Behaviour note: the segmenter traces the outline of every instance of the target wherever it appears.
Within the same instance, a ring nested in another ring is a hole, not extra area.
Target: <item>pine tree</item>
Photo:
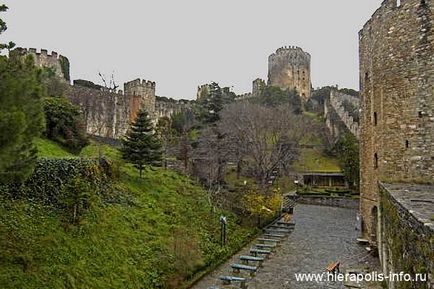
[[[132,124],[126,136],[122,141],[122,146],[121,150],[123,159],[132,164],[138,169],[141,177],[143,169],[148,165],[160,165],[162,157],[161,149],[161,145],[153,129],[153,126],[146,111],[142,109],[139,112],[136,119]]]
[[[35,67],[32,57],[23,57],[17,51],[13,50],[9,52],[9,57],[5,56],[0,56],[0,183],[21,182],[30,175],[33,170],[36,160],[36,148],[33,142],[33,138],[39,136],[44,128],[44,116],[41,103],[41,99],[45,94],[42,82],[41,70]],[[6,30],[6,24],[0,18],[0,34]],[[0,44],[0,50],[6,48],[10,50],[14,44],[9,44]],[[0,13],[7,10],[6,6],[0,4]]]

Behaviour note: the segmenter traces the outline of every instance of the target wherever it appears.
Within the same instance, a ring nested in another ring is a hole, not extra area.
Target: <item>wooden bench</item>
[[[233,276],[219,276],[219,279],[222,280],[224,285],[230,285],[232,281],[233,282],[239,282],[240,284],[240,288],[245,289],[247,288],[246,282],[247,284],[247,279],[245,278]]]
[[[261,267],[263,262],[266,259],[263,257],[257,257],[245,255],[241,255],[239,258],[243,264],[248,265],[250,261],[251,262],[256,262],[258,263],[258,267]]]
[[[260,254],[261,255],[267,255],[271,254],[271,251],[269,250],[260,250],[262,249],[251,248],[250,251],[251,254],[256,257]]]
[[[257,248],[262,249],[267,249],[272,250],[277,246],[274,244],[255,244],[254,246]]]
[[[338,260],[337,262],[333,262],[328,265],[326,269],[329,272],[334,273],[336,270],[339,274],[340,270],[339,269],[340,263]]]
[[[268,238],[284,238],[285,236],[284,234],[272,233],[265,233],[264,236]]]
[[[255,276],[256,270],[257,272],[257,267],[255,266],[251,266],[240,264],[231,264],[231,266],[233,270],[234,273],[240,273],[241,270],[248,271],[251,277]]]

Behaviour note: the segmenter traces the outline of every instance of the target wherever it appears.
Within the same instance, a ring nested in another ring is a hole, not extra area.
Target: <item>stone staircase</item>
[[[223,274],[218,277],[216,281],[217,285],[206,288],[208,289],[223,289],[236,288],[247,289],[250,282],[254,280],[257,272],[267,265],[267,260],[273,258],[273,254],[279,249],[279,245],[291,234],[295,227],[295,223],[290,221],[290,215],[287,213],[283,213],[278,219],[263,229],[263,234],[257,238],[255,244],[249,249],[249,255],[242,255],[238,256],[238,261],[231,264],[227,271],[227,274]],[[297,203],[292,200],[288,207],[293,208]]]

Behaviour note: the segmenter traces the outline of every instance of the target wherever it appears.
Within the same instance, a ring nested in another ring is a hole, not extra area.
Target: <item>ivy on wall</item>
[[[67,57],[61,56],[60,55],[59,60],[61,67],[62,72],[65,78],[69,83],[70,79],[70,63]]]
[[[418,227],[409,223],[412,217],[399,211],[396,205],[392,200],[388,192],[382,188],[380,192],[381,194],[381,202],[380,207],[384,225],[383,229],[387,248],[384,248],[388,254],[388,260],[382,260],[392,265],[388,271],[399,272],[404,272],[415,276],[416,272],[420,274],[429,273],[434,277],[434,270],[433,265],[434,261],[434,236],[431,234],[424,234],[420,232]],[[396,289],[410,289],[414,288],[423,289],[429,289],[427,282],[399,282],[394,284]],[[420,225],[423,229],[423,224]]]

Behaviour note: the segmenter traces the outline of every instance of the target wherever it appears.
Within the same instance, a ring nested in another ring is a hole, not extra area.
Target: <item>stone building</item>
[[[310,54],[305,52],[300,47],[284,47],[277,49],[277,51],[269,56],[268,63],[268,85],[277,86],[284,90],[289,89],[296,89],[300,96],[306,101],[311,97],[311,71],[310,66],[311,58]]]
[[[156,92],[156,83],[152,81],[137,79],[124,83],[124,92],[120,91],[116,92],[94,84],[89,81],[81,81],[73,85],[69,85],[65,93],[65,97],[80,107],[83,113],[85,121],[87,133],[97,136],[106,138],[119,139],[125,134],[130,124],[136,117],[139,110],[146,109],[155,124],[160,117],[170,117],[172,114],[189,108],[189,101],[185,100],[179,101],[167,98],[159,98],[157,101]],[[33,48],[28,49],[18,48],[21,53],[33,55],[34,60],[36,65],[42,67],[48,67],[52,69],[57,77],[64,79],[69,83],[69,62],[67,58],[63,56],[59,56],[55,51],[49,55],[43,48],[40,52]],[[82,84],[87,82],[87,86]]]
[[[385,272],[404,270],[415,272],[419,269],[433,274],[434,250],[433,246],[434,190],[434,70],[434,0],[385,0],[359,33],[360,49],[360,75],[362,98],[362,110],[360,139],[361,179],[361,210],[364,236],[370,240],[373,245],[378,245],[382,265]],[[434,288],[431,275],[431,283],[415,284],[413,288]],[[391,284],[391,288],[404,288],[400,285]]]

